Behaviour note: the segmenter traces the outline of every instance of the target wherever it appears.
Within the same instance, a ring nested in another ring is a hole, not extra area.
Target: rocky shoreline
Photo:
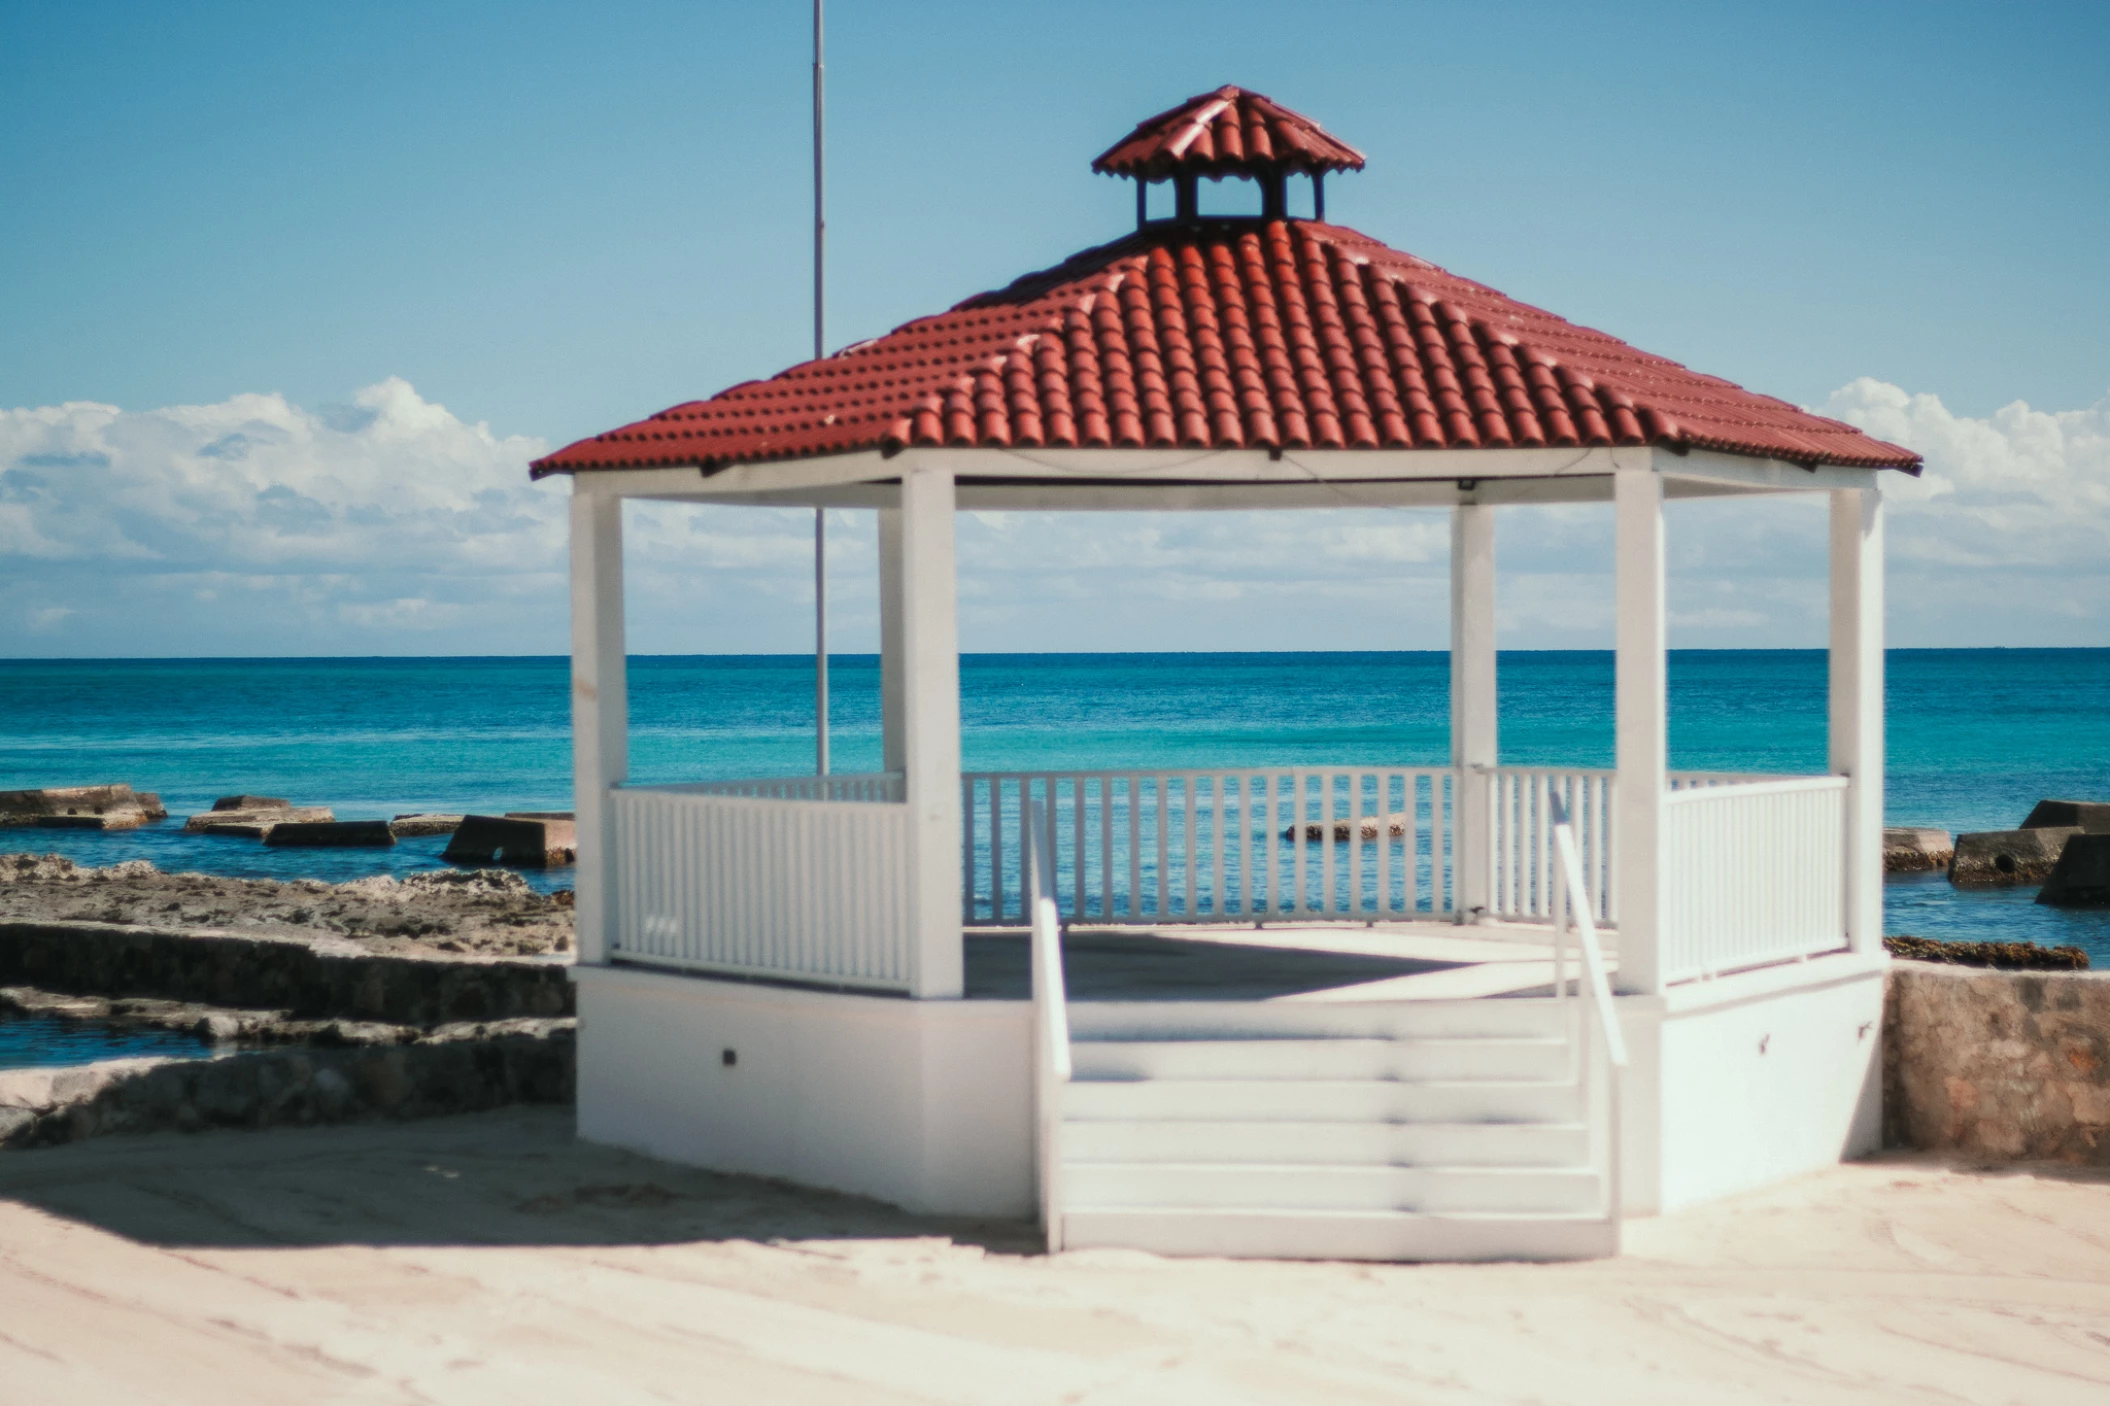
[[[237,879],[161,871],[140,860],[95,870],[54,855],[0,854],[0,1014],[191,1032],[214,1047],[211,1057],[118,1059],[77,1067],[0,1071],[0,1148],[45,1146],[110,1133],[421,1117],[572,1097],[574,1022],[564,957],[572,950],[571,894],[539,895],[511,871],[449,871],[341,883]]]
[[[417,955],[537,956],[570,953],[574,939],[570,891],[537,894],[520,875],[504,870],[440,870],[398,878],[382,875],[335,884],[309,879],[282,881],[164,872],[143,860],[90,869],[58,855],[0,854],[0,921],[79,921],[184,928],[212,928],[261,935],[339,938],[372,952]]]

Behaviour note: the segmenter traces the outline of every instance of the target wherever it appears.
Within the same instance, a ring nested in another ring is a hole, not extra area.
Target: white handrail
[[[1061,941],[1061,919],[1055,894],[1054,829],[1051,809],[1038,801],[1027,806],[1032,982],[1036,1037],[1036,1100],[1040,1202],[1048,1253],[1063,1249],[1060,1136],[1065,1086],[1071,1081],[1072,1063]]]
[[[1606,1129],[1607,1135],[1607,1217],[1613,1228],[1615,1254],[1622,1211],[1620,1074],[1628,1065],[1629,1057],[1612,998],[1603,951],[1599,940],[1570,817],[1557,797],[1550,802],[1555,846],[1558,858],[1555,916],[1557,933],[1555,978],[1557,994],[1565,992],[1565,943],[1569,922],[1574,922],[1580,940],[1584,985],[1594,1022],[1586,1018],[1578,1031],[1577,1078],[1587,1086],[1589,1075],[1589,1027],[1594,1023],[1605,1047],[1607,1067]]]

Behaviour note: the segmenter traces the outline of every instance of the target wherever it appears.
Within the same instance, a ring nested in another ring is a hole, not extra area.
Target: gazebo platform
[[[1319,925],[1242,930],[1221,928],[1105,929],[1072,926],[1062,943],[1070,1002],[1355,1002],[1462,999],[1552,993],[1554,954],[1545,928],[1520,925],[1460,926],[1422,922],[1382,927]],[[965,938],[965,995],[968,1000],[1031,1000],[1029,935],[971,930]]]

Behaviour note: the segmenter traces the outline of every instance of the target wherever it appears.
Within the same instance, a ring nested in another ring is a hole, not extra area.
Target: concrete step
[[[1582,1124],[1259,1121],[1173,1121],[1075,1120],[1062,1124],[1062,1155],[1077,1162],[1265,1164],[1463,1165],[1505,1167],[1576,1167],[1589,1161],[1589,1132]]]
[[[1081,1210],[1145,1206],[1201,1208],[1265,1207],[1277,1210],[1352,1210],[1445,1213],[1573,1214],[1601,1209],[1600,1178],[1585,1168],[1411,1167],[1304,1164],[1300,1165],[1075,1162],[1065,1159],[1062,1171],[1063,1204]]]
[[[1549,997],[1368,1002],[1282,1001],[1073,1002],[1067,1007],[1071,1032],[1076,1039],[1141,1040],[1273,1038],[1382,1038],[1559,1037],[1564,1031],[1562,1005]]]
[[[1196,1079],[1192,1080],[1075,1080],[1062,1091],[1064,1119],[1184,1122],[1488,1123],[1573,1124],[1583,1121],[1582,1092],[1571,1083],[1483,1080],[1410,1082],[1395,1080]]]
[[[1277,1080],[1335,1079],[1552,1081],[1562,1077],[1570,1060],[1569,1046],[1562,1040],[1538,1037],[1412,1038],[1305,1038],[1283,1037],[1234,1039],[1116,1040],[1099,1037],[1072,1041],[1072,1062],[1078,1078],[1112,1080],[1272,1079]]]
[[[1227,1207],[1205,1209],[1143,1206],[1071,1212],[1062,1217],[1064,1248],[1125,1247],[1171,1256],[1389,1261],[1575,1260],[1606,1257],[1618,1254],[1618,1226],[1595,1214],[1544,1216],[1432,1215],[1392,1211],[1290,1211]]]

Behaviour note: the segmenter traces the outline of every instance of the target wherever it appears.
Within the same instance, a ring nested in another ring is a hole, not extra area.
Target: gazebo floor
[[[1064,938],[1067,997],[1073,1002],[1174,1001],[1382,1001],[1550,995],[1553,978],[1552,950],[1546,928],[1518,926],[1456,927],[1446,922],[1367,927],[1360,924],[1254,928],[1071,929]],[[970,1000],[1029,1000],[1029,938],[1021,932],[968,932],[965,955],[965,995]]]

